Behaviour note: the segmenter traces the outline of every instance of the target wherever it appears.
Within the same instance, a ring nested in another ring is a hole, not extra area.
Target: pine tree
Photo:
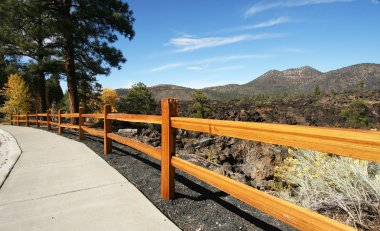
[[[46,81],[47,103],[50,109],[51,108],[57,108],[57,107],[62,99],[63,97],[63,93],[62,89],[60,85],[59,78],[57,75],[53,75]]]
[[[156,103],[151,93],[145,84],[141,83],[138,83],[133,85],[131,89],[130,88],[125,96],[120,98],[120,100],[117,105],[118,111],[133,114],[152,114],[156,108]]]
[[[134,21],[133,12],[129,9],[129,5],[121,0],[45,0],[46,4],[46,10],[50,12],[49,15],[55,19],[56,23],[53,27],[61,43],[60,45],[63,51],[63,56],[68,92],[70,100],[70,112],[77,112],[79,108],[78,84],[80,76],[77,75],[78,66],[90,73],[90,76],[99,75],[109,75],[111,68],[121,68],[120,64],[126,62],[121,51],[110,45],[118,40],[119,35],[123,36],[131,40],[135,34],[132,26]]]
[[[79,108],[79,98],[78,85],[83,72],[89,76],[108,75],[112,68],[121,68],[121,63],[127,62],[121,51],[111,45],[118,40],[118,36],[123,36],[131,40],[134,36],[133,25],[134,20],[132,11],[129,9],[129,5],[121,0],[2,0],[0,4],[0,30],[0,48],[5,50],[6,55],[20,57],[28,57],[27,61],[31,63],[30,67],[39,77],[39,88],[41,108],[45,108],[46,95],[45,88],[45,76],[51,74],[59,74],[62,68],[66,74],[66,79],[70,101],[70,112],[77,112]]]
[[[3,33],[0,33],[0,43],[3,48],[3,52],[8,56],[18,58],[27,64],[29,75],[36,78],[36,87],[40,104],[38,107],[43,111],[47,111],[46,84],[45,77],[48,73],[55,72],[59,69],[62,69],[62,62],[53,57],[58,57],[60,52],[55,41],[56,36],[53,33],[51,25],[53,22],[51,17],[43,10],[46,2],[38,0],[5,0],[0,2],[0,13],[1,19],[0,28]]]
[[[80,101],[80,105],[82,108],[83,106],[85,111],[89,113],[92,112],[97,112],[101,111],[101,101],[100,97],[102,92],[102,88],[101,84],[97,83],[96,76],[92,76],[88,73],[84,72],[78,72],[79,80],[78,89],[78,93]]]
[[[189,105],[189,108],[188,108],[191,115],[191,117],[200,118],[206,118],[211,115],[212,110],[210,105],[209,100],[207,96],[204,91],[200,90],[196,90],[198,91],[194,91],[191,96],[192,98],[193,104]]]

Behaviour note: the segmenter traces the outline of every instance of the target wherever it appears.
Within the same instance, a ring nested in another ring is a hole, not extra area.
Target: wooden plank
[[[83,112],[84,114],[84,109],[85,108],[81,107],[80,106],[78,115],[79,119],[79,140],[85,139],[84,138],[84,129],[83,131],[82,127],[84,124],[84,117],[82,117]]]
[[[26,127],[29,127],[29,119],[28,112],[26,112]]]
[[[62,133],[62,127],[61,126],[62,122],[61,113],[62,115],[62,110],[60,110],[62,109],[58,110],[58,134],[61,135]]]
[[[53,122],[49,122],[50,125],[53,125],[58,127],[58,123]]]
[[[161,149],[157,148],[155,148],[149,145],[144,143],[137,140],[132,139],[120,136],[116,134],[112,133],[108,133],[107,136],[108,138],[117,142],[128,146],[132,148],[142,152],[156,159],[161,160]]]
[[[108,105],[104,105],[104,118],[103,116],[104,122],[104,153],[105,155],[111,153],[112,151],[112,139],[111,141],[107,134],[112,132],[112,120],[108,119],[107,120],[107,116],[111,111],[111,105],[107,104]]]
[[[175,99],[162,99],[161,104],[162,119],[161,134],[161,145],[162,149],[161,160],[161,196],[167,200],[174,199],[175,189],[175,179],[174,181],[175,174],[175,170],[171,163],[171,158],[175,153],[175,133],[171,126],[171,122],[170,118],[173,116],[178,116],[178,101]]]
[[[51,124],[49,123],[52,119],[51,120],[50,113],[52,111],[48,110],[47,113],[46,122],[47,120],[47,130],[50,131],[51,129]]]
[[[78,118],[79,117],[79,113],[67,113],[65,114],[61,114],[61,117],[66,118]]]
[[[104,136],[104,132],[103,130],[99,130],[87,127],[88,126],[81,126],[82,129],[86,132],[90,134],[95,136],[102,137]]]
[[[38,111],[36,111],[36,117],[35,115],[36,119],[36,127],[39,128],[40,126],[39,120]]]
[[[38,116],[41,117],[46,117],[47,115],[47,113],[39,113]]]
[[[47,121],[39,120],[39,123],[42,124],[47,124]]]
[[[28,120],[29,123],[37,123],[37,120]]]
[[[161,116],[157,115],[145,115],[129,114],[111,113],[107,115],[107,119],[123,121],[132,122],[146,123],[157,124],[162,124],[162,120]]]
[[[82,114],[82,117],[89,118],[96,118],[103,119],[104,117],[104,115],[102,114]]]
[[[270,195],[246,185],[191,163],[174,156],[171,158],[171,164],[176,168],[181,170],[225,192],[250,205],[296,228],[300,230],[327,230],[331,231],[338,230],[355,230],[355,229],[302,207],[296,205],[286,201]]]
[[[58,117],[58,114],[49,114],[50,117]]]
[[[61,123],[60,125],[61,129],[63,127],[64,128],[79,129],[79,125],[75,125],[67,123]]]
[[[358,130],[350,129],[327,128],[304,126],[246,122],[228,121],[204,119],[198,119],[177,117],[171,119],[173,127],[195,131],[206,132],[211,134],[228,136],[280,145],[293,146],[299,148],[303,148],[355,158],[373,161],[380,162],[380,132],[376,131]]]
[[[26,123],[26,120],[18,120],[18,122],[22,123]]]

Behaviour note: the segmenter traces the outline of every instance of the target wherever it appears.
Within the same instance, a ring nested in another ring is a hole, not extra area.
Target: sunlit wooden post
[[[12,125],[12,122],[13,116],[11,112],[10,117],[10,125]]]
[[[109,138],[108,138],[107,134],[112,132],[112,120],[108,120],[107,117],[107,116],[111,111],[111,105],[108,104],[104,106],[104,153],[105,155],[111,153],[112,151],[112,140]]]
[[[29,118],[28,113],[27,111],[25,115],[26,117],[26,127],[29,127]]]
[[[39,121],[38,112],[36,109],[36,127],[39,128],[40,126]]]
[[[161,145],[162,152],[161,157],[161,192],[162,198],[167,200],[174,199],[175,189],[175,168],[171,164],[171,158],[175,153],[175,129],[172,128],[170,118],[174,116],[178,116],[178,100],[174,99],[165,99],[167,98],[161,100],[162,125],[161,138],[162,136]]]
[[[58,112],[58,134],[61,135],[62,134],[61,119],[61,111],[63,110],[59,109]]]
[[[50,123],[51,119],[50,114],[50,110],[47,110],[46,123],[47,121],[47,130],[50,131],[51,129],[51,124]]]
[[[84,138],[84,132],[82,128],[83,125],[84,127],[84,117],[83,119],[82,114],[84,114],[84,109],[85,108],[81,107],[79,109],[79,140],[85,139]]]
[[[19,126],[19,122],[20,118],[19,120],[20,114],[21,113],[17,113],[17,121],[16,125]]]

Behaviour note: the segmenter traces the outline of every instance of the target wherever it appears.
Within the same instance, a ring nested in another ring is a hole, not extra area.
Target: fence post
[[[107,104],[105,105],[104,106],[104,155],[108,154],[112,152],[112,140],[108,138],[107,134],[112,132],[112,120],[108,120],[107,117],[107,113],[108,115],[111,111],[111,105]]]
[[[12,122],[13,116],[11,112],[10,117],[10,125],[12,125]]]
[[[19,126],[19,121],[20,113],[17,113],[17,126]]]
[[[171,158],[175,153],[175,129],[172,128],[170,118],[173,116],[178,116],[178,100],[174,99],[168,99],[166,98],[161,100],[162,127],[161,125],[162,132],[161,130],[161,147],[162,151],[161,158],[161,195],[163,199],[167,200],[174,199],[175,189],[175,168],[171,164]]]
[[[29,127],[29,119],[28,112],[26,112],[25,116],[26,114],[26,127]]]
[[[59,109],[58,112],[58,134],[61,135],[62,134],[61,119],[61,109]]]
[[[40,126],[39,121],[38,112],[36,109],[36,127],[39,128]]]
[[[83,119],[82,114],[84,114],[84,109],[85,108],[81,107],[79,109],[79,140],[85,139],[84,138],[84,132],[82,128],[83,125],[84,127],[84,117]]]
[[[47,121],[47,130],[50,131],[51,129],[51,124],[50,123],[51,119],[50,114],[50,110],[47,110],[46,123]]]

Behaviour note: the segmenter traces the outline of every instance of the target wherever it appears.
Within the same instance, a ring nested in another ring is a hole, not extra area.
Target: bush
[[[275,177],[283,191],[280,195],[284,198],[309,209],[320,212],[326,215],[356,227],[368,230],[370,229],[379,230],[380,226],[379,216],[380,212],[380,164],[371,162],[310,151],[289,149],[290,156],[284,159],[282,166],[275,167]]]
[[[112,112],[115,112],[116,110],[116,101],[118,97],[117,92],[114,90],[110,88],[105,88],[102,92],[101,96],[100,96],[102,104],[102,110],[104,105],[109,104],[111,107]]]
[[[207,95],[202,91],[200,90],[196,90],[198,91],[194,91],[191,96],[192,98],[192,102],[193,102],[188,108],[190,116],[196,118],[206,118],[210,116],[212,111]]]
[[[1,112],[8,115],[13,114],[20,113],[24,113],[31,109],[30,96],[30,92],[28,87],[25,81],[19,75],[15,74],[9,76],[8,80],[4,88],[0,90],[1,95],[5,96],[5,101],[3,107],[1,108]]]
[[[368,112],[368,108],[366,104],[364,102],[357,100],[355,100],[346,108],[341,111],[340,116],[345,119],[347,128],[348,127],[357,128],[365,128],[369,126]]]
[[[125,96],[120,98],[119,102],[117,103],[117,107],[118,111],[133,114],[153,114],[156,108],[156,103],[152,96],[151,92],[149,90],[145,84],[141,83],[136,83],[138,84],[133,85],[131,89],[130,88]]]

